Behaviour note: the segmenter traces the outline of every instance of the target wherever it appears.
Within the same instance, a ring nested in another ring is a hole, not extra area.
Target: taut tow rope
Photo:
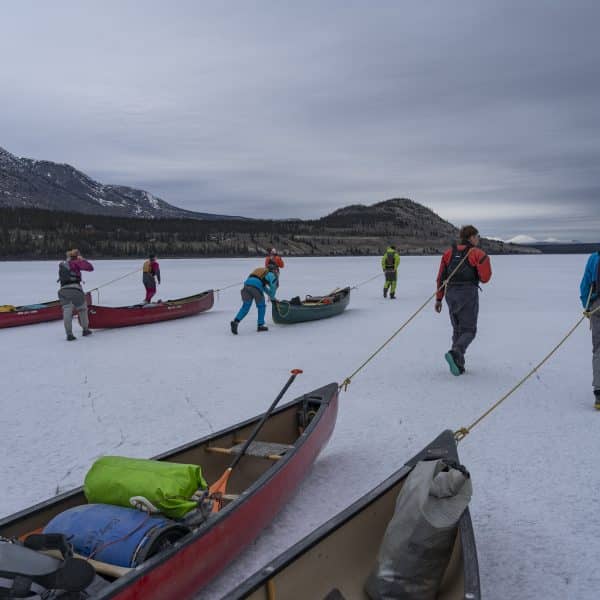
[[[382,276],[384,274],[382,273],[378,273],[378,274],[355,285],[350,288],[352,290],[357,289],[363,285],[364,285]]]
[[[543,366],[568,339],[586,318],[591,318],[591,316],[600,310],[600,305],[590,312],[588,309],[592,291],[591,288],[583,315],[567,333],[538,364],[505,394],[478,418],[467,427],[462,427],[453,433],[457,442],[459,442],[467,436],[472,430],[476,426],[488,416],[520,387]]]
[[[94,291],[98,292],[98,304],[100,301],[100,297],[99,290],[104,287],[121,280],[134,274],[139,272],[142,268],[136,268],[136,269],[121,276],[111,280],[96,287],[89,290],[90,295]]]
[[[352,380],[368,363],[392,341],[427,305],[440,291],[445,289],[451,279],[460,268],[466,260],[471,252],[472,248],[470,248],[457,266],[444,281],[440,287],[430,296],[425,301],[393,334],[370,355],[353,373],[344,379],[339,388],[346,391]]]

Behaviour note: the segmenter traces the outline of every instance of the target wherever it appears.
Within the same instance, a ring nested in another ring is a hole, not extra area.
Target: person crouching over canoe
[[[143,284],[146,290],[146,294],[144,302],[145,304],[150,303],[152,298],[156,293],[157,283],[160,284],[161,282],[160,270],[159,265],[154,254],[150,254],[148,259],[143,263]]]
[[[265,320],[266,306],[264,294],[266,292],[271,300],[275,299],[277,288],[277,278],[275,274],[265,267],[261,267],[254,270],[244,282],[244,286],[241,291],[242,305],[234,320],[230,322],[231,332],[237,335],[238,331],[238,325],[248,313],[254,300],[258,311],[257,332],[269,331],[265,325]]]
[[[59,281],[61,285],[58,295],[59,300],[62,307],[64,324],[67,340],[72,341],[76,339],[72,330],[73,308],[77,312],[82,330],[82,335],[87,336],[92,333],[89,327],[87,306],[84,293],[81,284],[81,271],[93,271],[94,267],[86,260],[82,258],[77,249],[67,251],[67,259],[59,264]]]
[[[387,249],[382,258],[381,261],[382,268],[385,276],[385,281],[383,291],[384,298],[387,298],[388,289],[389,287],[390,295],[390,299],[395,299],[395,294],[397,282],[397,272],[400,261],[400,257],[394,245],[390,245]]]

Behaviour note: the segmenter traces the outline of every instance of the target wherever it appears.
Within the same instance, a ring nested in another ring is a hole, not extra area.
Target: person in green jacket
[[[385,281],[383,291],[384,298],[388,296],[388,288],[390,292],[390,299],[395,299],[395,294],[397,282],[397,272],[400,261],[400,255],[398,254],[394,245],[390,245],[387,249],[382,258],[381,261],[382,268],[385,275]]]

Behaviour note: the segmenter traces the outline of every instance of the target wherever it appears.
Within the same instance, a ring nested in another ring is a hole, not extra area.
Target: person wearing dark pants
[[[77,312],[80,324],[82,328],[82,335],[87,336],[92,333],[89,327],[87,306],[81,282],[82,276],[80,271],[93,271],[94,269],[90,263],[81,257],[77,248],[67,252],[67,259],[59,264],[59,279],[61,286],[58,292],[58,296],[63,312],[63,319],[66,335],[68,341],[73,341],[77,338],[73,335],[72,325],[73,311]]]
[[[580,286],[580,298],[586,315],[590,320],[590,326],[592,334],[592,361],[593,379],[592,383],[594,392],[594,405],[596,409],[600,410],[600,251],[591,255],[587,262]]]
[[[244,286],[241,291],[242,305],[233,321],[230,322],[231,333],[238,335],[238,328],[239,324],[248,313],[254,300],[258,311],[257,332],[263,332],[268,331],[265,322],[266,307],[264,294],[266,292],[271,300],[275,298],[277,287],[277,277],[272,271],[265,267],[261,267],[254,270],[244,282]]]
[[[445,354],[445,358],[453,375],[458,376],[465,372],[465,352],[476,336],[479,307],[479,283],[487,283],[492,277],[491,263],[488,255],[479,248],[480,237],[476,227],[469,225],[460,229],[460,241],[445,252],[441,260],[437,278],[437,289],[435,311],[440,314],[442,307],[442,301],[445,295],[453,330],[452,341],[452,348]],[[450,278],[445,290],[442,286],[444,281]]]

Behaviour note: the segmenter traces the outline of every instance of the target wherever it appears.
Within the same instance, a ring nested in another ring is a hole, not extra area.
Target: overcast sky
[[[410,197],[458,225],[473,221],[485,235],[507,238],[517,234],[600,242],[600,1],[365,1],[160,1],[7,1],[0,3],[0,145],[16,155],[70,163],[103,182],[143,188],[178,206],[194,210],[258,217],[318,217],[349,203],[371,204],[392,197]]]

